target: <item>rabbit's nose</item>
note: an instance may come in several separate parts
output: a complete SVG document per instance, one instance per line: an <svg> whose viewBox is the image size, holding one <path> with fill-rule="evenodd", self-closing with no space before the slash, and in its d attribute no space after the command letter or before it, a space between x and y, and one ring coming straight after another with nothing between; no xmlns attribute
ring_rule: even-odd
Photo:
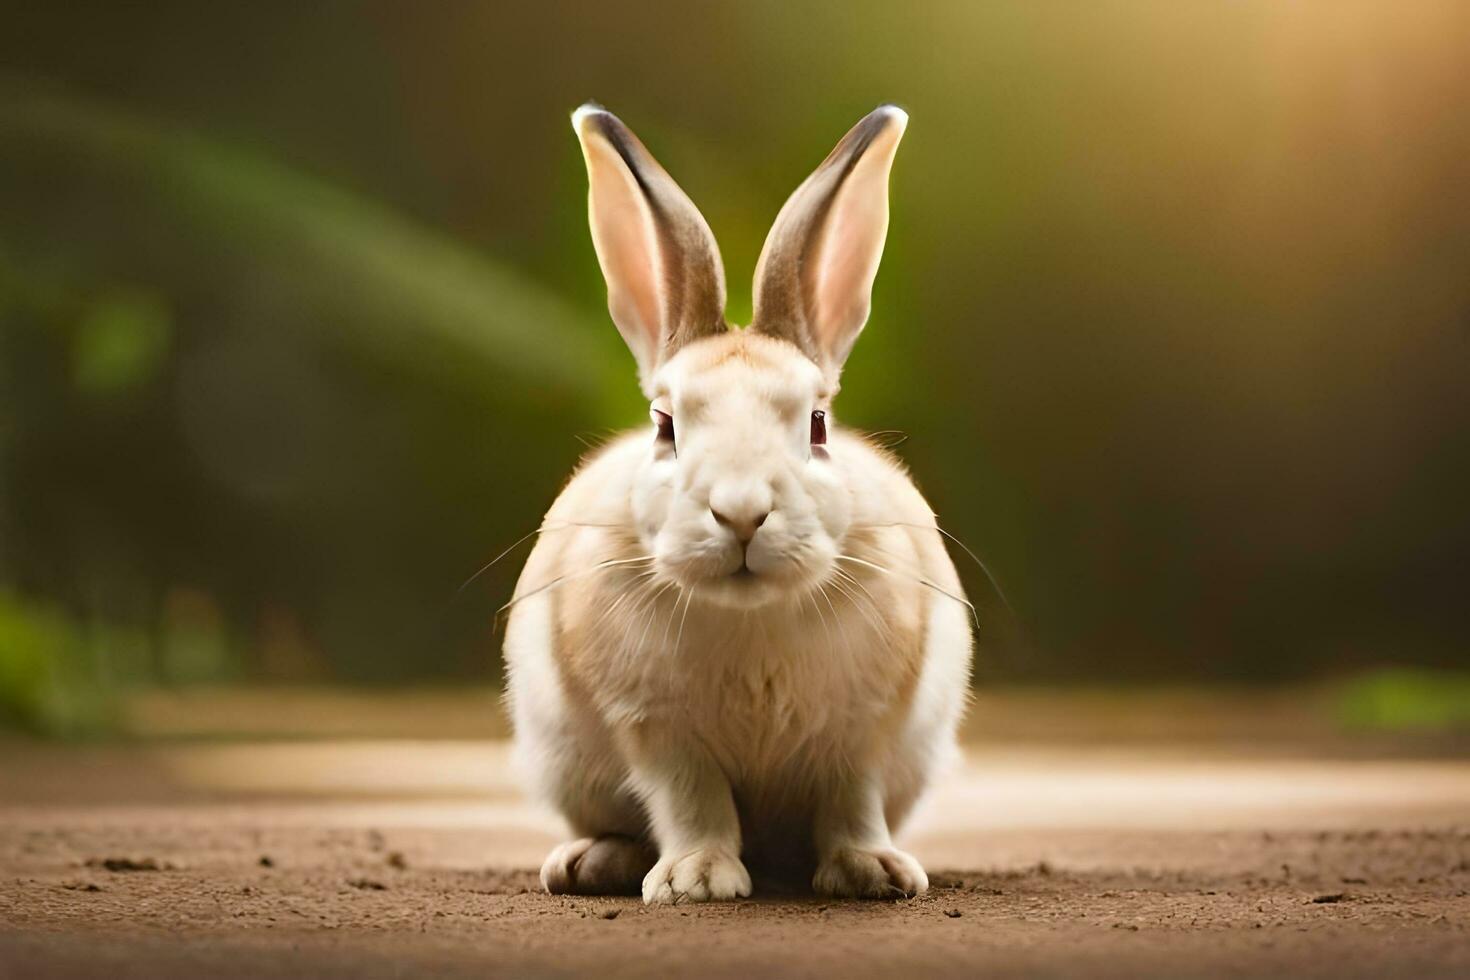
<svg viewBox="0 0 1470 980"><path fill-rule="evenodd" d="M769 515L769 511L738 517L728 516L712 506L710 510L717 524L731 529L742 545L747 545L754 536L757 529L764 524Z"/></svg>
<svg viewBox="0 0 1470 980"><path fill-rule="evenodd" d="M749 544L758 530L766 521L773 508L773 490L763 481L746 478L719 482L712 486L707 504L717 525L730 529L742 546Z"/></svg>

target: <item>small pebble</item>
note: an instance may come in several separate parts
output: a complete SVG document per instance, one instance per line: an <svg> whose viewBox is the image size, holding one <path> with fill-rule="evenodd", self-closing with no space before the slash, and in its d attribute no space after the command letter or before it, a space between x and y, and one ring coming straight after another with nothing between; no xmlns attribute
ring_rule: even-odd
<svg viewBox="0 0 1470 980"><path fill-rule="evenodd" d="M150 857L141 859L112 857L103 859L94 858L87 861L85 866L92 867L101 867L110 872L125 872L170 870L173 866Z"/></svg>

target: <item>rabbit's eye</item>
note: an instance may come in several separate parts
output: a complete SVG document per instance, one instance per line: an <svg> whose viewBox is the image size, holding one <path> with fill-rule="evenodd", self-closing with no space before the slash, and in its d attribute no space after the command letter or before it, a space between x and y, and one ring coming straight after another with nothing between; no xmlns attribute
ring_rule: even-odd
<svg viewBox="0 0 1470 980"><path fill-rule="evenodd" d="M651 409L651 417L657 429L657 439L660 441L673 442L675 438L674 422L672 416L658 409Z"/></svg>
<svg viewBox="0 0 1470 980"><path fill-rule="evenodd" d="M811 413L810 430L810 443L815 446L825 445L827 441L826 414L824 410L815 410Z"/></svg>

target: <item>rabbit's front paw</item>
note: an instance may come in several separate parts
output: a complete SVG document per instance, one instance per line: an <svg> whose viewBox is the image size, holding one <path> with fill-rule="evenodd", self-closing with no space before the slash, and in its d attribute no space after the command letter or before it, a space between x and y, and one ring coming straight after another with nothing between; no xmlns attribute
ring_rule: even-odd
<svg viewBox="0 0 1470 980"><path fill-rule="evenodd" d="M643 880L644 904L717 901L728 901L740 897L748 897L751 891L751 881L748 873L736 854L721 847L706 847L674 857L662 857Z"/></svg>
<svg viewBox="0 0 1470 980"><path fill-rule="evenodd" d="M847 898L890 898L911 897L924 893L928 888L928 878L922 866L911 855L893 848L868 849L848 847L835 850L821 862L813 879L813 888L818 894Z"/></svg>

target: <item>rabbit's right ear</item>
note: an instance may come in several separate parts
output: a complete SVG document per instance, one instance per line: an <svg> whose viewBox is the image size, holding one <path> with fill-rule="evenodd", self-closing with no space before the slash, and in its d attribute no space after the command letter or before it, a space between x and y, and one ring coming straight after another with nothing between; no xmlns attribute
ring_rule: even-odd
<svg viewBox="0 0 1470 980"><path fill-rule="evenodd" d="M888 176L909 116L896 106L883 105L872 112L851 129L821 165L793 193L779 213L765 243L756 270L752 330L791 341L835 378L869 316L871 293L886 238L889 216Z"/></svg>
<svg viewBox="0 0 1470 980"><path fill-rule="evenodd" d="M651 378L661 363L690 340L728 330L724 317L725 283L719 251L709 227L696 207L620 119L593 102L574 111L571 119L583 151L589 178L589 220L594 245L608 288L608 303L612 318L636 358L644 391L651 396Z"/></svg>

